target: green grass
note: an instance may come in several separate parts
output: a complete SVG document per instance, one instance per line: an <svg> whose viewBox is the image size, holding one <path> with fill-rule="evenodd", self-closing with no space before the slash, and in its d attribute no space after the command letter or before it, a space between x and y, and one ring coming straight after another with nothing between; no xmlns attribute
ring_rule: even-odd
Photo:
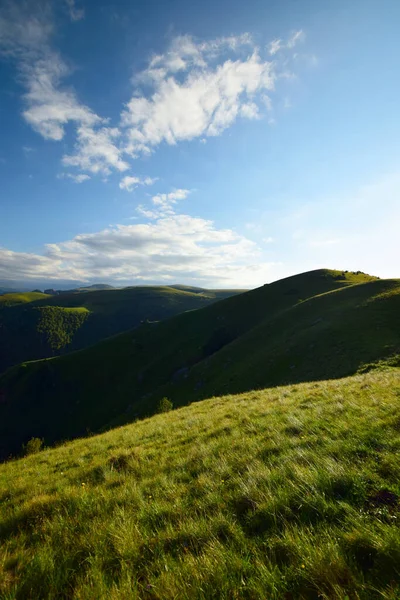
<svg viewBox="0 0 400 600"><path fill-rule="evenodd" d="M0 388L4 399L0 406L0 455L5 456L17 452L30 437L42 437L49 443L84 435L88 431L94 432L154 413L163 396L170 397L177 406L216 395L235 393L289 383L347 376L380 361L395 360L400 353L400 281L380 280L364 276L323 270L292 277L219 302L198 311L188 312L157 324L146 324L131 332L112 338L85 350L54 359L20 365L0 378Z"/></svg>
<svg viewBox="0 0 400 600"><path fill-rule="evenodd" d="M19 294L7 294L0 297L0 330L2 334L2 345L0 349L0 373L10 367L23 361L44 358L89 346L105 338L138 326L142 321L159 321L185 311L199 308L239 292L232 290L201 290L195 293L182 289L175 289L164 286L149 286L120 289L113 289L70 292L55 296L35 293ZM79 311L88 318L76 318ZM75 310L75 319L66 312ZM40 311L43 323L38 325ZM56 330L56 337L52 334Z"/></svg>
<svg viewBox="0 0 400 600"><path fill-rule="evenodd" d="M400 597L400 419L400 370L393 368L341 380L315 382L210 399L124 427L0 465L0 597L5 600L42 598L100 599L255 599L395 600Z"/></svg>
<svg viewBox="0 0 400 600"><path fill-rule="evenodd" d="M41 300L45 300L52 297L49 295L37 292L28 292L24 293L7 293L0 296L0 308L24 304Z"/></svg>

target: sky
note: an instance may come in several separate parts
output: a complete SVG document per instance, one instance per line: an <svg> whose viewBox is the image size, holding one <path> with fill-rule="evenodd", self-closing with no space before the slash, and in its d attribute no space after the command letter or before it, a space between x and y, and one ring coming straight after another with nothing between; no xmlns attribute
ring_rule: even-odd
<svg viewBox="0 0 400 600"><path fill-rule="evenodd" d="M76 284L108 283L116 286L178 283L205 287L252 288L287 276L317 268L359 270L382 277L400 277L400 122L398 115L400 48L400 2L396 0L228 0L0 0L0 285L29 288L44 287L66 288Z"/></svg>

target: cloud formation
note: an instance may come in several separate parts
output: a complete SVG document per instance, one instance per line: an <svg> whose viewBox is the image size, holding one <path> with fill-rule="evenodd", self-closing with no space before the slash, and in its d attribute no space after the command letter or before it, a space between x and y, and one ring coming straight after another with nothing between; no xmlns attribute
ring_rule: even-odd
<svg viewBox="0 0 400 600"><path fill-rule="evenodd" d="M82 183L90 179L90 176L86 174L78 174L66 173L62 173L57 176L60 179L69 179L73 181L75 183Z"/></svg>
<svg viewBox="0 0 400 600"><path fill-rule="evenodd" d="M57 52L52 49L51 40L54 29L54 24L50 4L42 0L29 0L21 3L7 2L0 11L0 54L15 61L18 68L20 81L25 86L23 117L31 127L46 139L59 142L64 138L66 125L72 123L76 128L76 138L75 153L63 157L64 166L76 167L81 171L88 171L93 174L109 174L113 168L118 171L126 170L129 166L122 158L122 151L118 148L119 129L107 126L107 120L94 113L90 108L79 101L74 90L63 86L63 81L71 74L71 70ZM73 1L68 3L71 18L82 18Z"/></svg>
<svg viewBox="0 0 400 600"><path fill-rule="evenodd" d="M229 229L217 229L210 220L175 214L159 218L154 222L129 225L118 225L95 233L78 235L71 240L57 244L48 244L43 255L13 252L6 249L0 249L0 279L31 280L46 279L55 282L65 280L86 281L109 281L122 285L145 282L178 282L195 283L206 286L253 286L266 281L269 265L261 261L259 251L255 243Z"/></svg>
<svg viewBox="0 0 400 600"><path fill-rule="evenodd" d="M144 154L151 154L162 143L173 145L181 141L198 138L204 142L208 137L220 135L238 119L259 119L273 108L271 97L280 74L277 60L267 60L248 33L202 41L187 35L174 37L164 53L154 55L149 59L147 68L133 77L134 88L131 98L121 109L120 122L112 124L108 118L98 115L88 106L80 101L75 90L65 84L74 72L52 45L55 23L50 1L44 0L25 0L19 3L7 0L0 10L0 55L15 61L19 74L19 80L25 88L23 117L29 125L45 139L57 142L65 139L66 127L72 125L75 139L73 145L62 158L63 166L75 170L79 174L107 176L114 172L123 172L129 170L131 159ZM269 46L270 56L285 48L293 48L304 36L303 31L297 31L285 42L275 39ZM63 0L71 20L78 21L84 17L83 8L77 8L76 0Z"/></svg>
<svg viewBox="0 0 400 600"><path fill-rule="evenodd" d="M85 12L83 8L77 8L75 4L75 0L65 0L65 1L71 21L75 22L83 19L85 15Z"/></svg>
<svg viewBox="0 0 400 600"><path fill-rule="evenodd" d="M174 40L169 51L164 55L153 57L147 70L140 74L139 81L146 81L153 89L148 96L135 93L123 111L121 125L125 127L128 140L126 151L132 156L151 153L156 146L163 142L170 144L199 137L219 135L239 117L253 119L259 116L261 92L274 90L276 75L272 63L261 58L258 49L253 45L249 34L239 37L223 38L205 44L197 43L189 36L183 36Z"/></svg>
<svg viewBox="0 0 400 600"><path fill-rule="evenodd" d="M122 150L115 144L120 135L118 128L104 127L96 129L83 123L77 128L77 141L75 145L75 152L71 155L65 155L62 160L64 166L74 167L96 174L109 175L113 169L120 172L126 171L129 167L129 163L122 159Z"/></svg>
<svg viewBox="0 0 400 600"><path fill-rule="evenodd" d="M292 33L290 37L285 41L281 39L275 39L270 42L267 47L270 55L272 56L276 55L279 51L287 49L293 49L297 44L305 39L305 34L303 30L299 30Z"/></svg>
<svg viewBox="0 0 400 600"><path fill-rule="evenodd" d="M126 176L119 182L119 188L126 191L131 192L136 188L143 185L147 186L152 185L156 182L157 178L149 178L151 177L142 178L134 176Z"/></svg>

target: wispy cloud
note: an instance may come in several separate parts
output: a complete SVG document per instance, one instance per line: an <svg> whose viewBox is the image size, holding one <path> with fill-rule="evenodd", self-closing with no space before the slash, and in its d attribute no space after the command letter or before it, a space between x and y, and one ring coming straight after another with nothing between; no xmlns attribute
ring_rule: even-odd
<svg viewBox="0 0 400 600"><path fill-rule="evenodd" d="M64 127L69 122L74 122L81 126L91 127L104 121L87 107L79 103L73 91L60 89L61 80L69 74L69 70L63 61L56 53L47 50L32 64L26 60L19 66L28 91L24 97L27 107L23 113L25 120L39 133L46 139L58 141L63 139L65 131Z"/></svg>
<svg viewBox="0 0 400 600"><path fill-rule="evenodd" d="M305 39L305 34L303 30L297 30L292 33L289 38L285 41L281 39L275 39L270 42L267 47L270 55L272 56L276 55L279 51L287 49L293 49L297 44Z"/></svg>
<svg viewBox="0 0 400 600"><path fill-rule="evenodd" d="M64 138L66 125L70 123L75 124L77 137L75 154L65 156L63 162L65 166L70 166L93 173L109 174L112 168L121 171L126 170L129 165L121 157L121 151L118 146L117 141L120 134L118 129L106 126L107 120L97 115L88 107L80 102L72 89L63 87L62 82L71 74L71 70L57 52L51 48L51 39L54 29L53 19L49 3L39 0L31 0L20 4L9 2L0 10L0 52L17 63L20 79L27 91L24 96L25 108L22 117L45 139L59 141ZM71 15L80 16L73 1L69 6Z"/></svg>
<svg viewBox="0 0 400 600"><path fill-rule="evenodd" d="M69 179L73 181L75 183L79 184L90 179L90 176L86 174L76 174L66 173L62 173L57 176L60 179Z"/></svg>
<svg viewBox="0 0 400 600"><path fill-rule="evenodd" d="M136 187L145 185L146 186L152 185L158 180L155 178L149 178L151 177L142 178L134 176L126 176L120 181L119 186L120 189L125 190L131 193Z"/></svg>
<svg viewBox="0 0 400 600"><path fill-rule="evenodd" d="M282 45L282 40L280 39L275 39L270 42L268 47L269 49L269 53L270 55L274 55L281 49Z"/></svg>
<svg viewBox="0 0 400 600"><path fill-rule="evenodd" d="M286 44L287 48L291 49L295 47L297 43L304 40L305 36L304 31L302 30L298 30L293 33L288 40Z"/></svg>
<svg viewBox="0 0 400 600"><path fill-rule="evenodd" d="M75 0L65 0L65 4L66 4L71 21L75 22L83 19L85 15L85 12L83 8L77 8L75 2Z"/></svg>
<svg viewBox="0 0 400 600"><path fill-rule="evenodd" d="M88 125L82 124L77 128L77 140L74 154L64 156L62 161L65 166L75 167L96 174L110 175L112 169L120 172L125 171L129 168L129 163L122 159L122 152L117 143L120 133L119 128L103 127L96 129Z"/></svg>
<svg viewBox="0 0 400 600"><path fill-rule="evenodd" d="M184 200L188 197L192 190L182 189L177 189L169 193L164 193L158 194L152 197L152 203L156 208L158 216L163 216L170 215L175 213L174 207L179 201Z"/></svg>
<svg viewBox="0 0 400 600"><path fill-rule="evenodd" d="M181 189L176 189L168 193L159 193L151 198L151 208L147 207L141 203L136 209L139 214L149 219L153 220L175 215L175 207L179 201L184 200L191 194L193 190Z"/></svg>

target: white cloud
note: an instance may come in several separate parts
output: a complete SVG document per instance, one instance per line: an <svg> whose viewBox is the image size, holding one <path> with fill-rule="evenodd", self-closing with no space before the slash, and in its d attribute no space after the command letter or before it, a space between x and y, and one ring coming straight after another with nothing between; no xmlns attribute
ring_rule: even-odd
<svg viewBox="0 0 400 600"><path fill-rule="evenodd" d="M240 109L240 114L244 117L250 119L256 119L260 117L259 109L257 105L253 102L248 102L250 103L243 104Z"/></svg>
<svg viewBox="0 0 400 600"><path fill-rule="evenodd" d="M299 42L304 40L305 36L303 30L299 30L295 32L291 35L291 36L287 42L286 47L290 49L294 48Z"/></svg>
<svg viewBox="0 0 400 600"><path fill-rule="evenodd" d="M112 126L109 120L100 116L79 100L75 91L65 84L73 71L53 48L51 44L54 26L50 3L45 0L26 0L18 4L10 0L0 12L0 54L16 61L20 75L19 80L25 87L23 116L27 123L45 139L56 141L64 140L67 126L71 126L75 139L73 151L67 150L61 161L64 166L95 175L108 176L113 172L124 172L130 168L129 158L152 153L160 143L175 144L183 140L200 139L203 143L208 137L219 135L239 118L259 119L272 109L272 99L266 94L274 91L275 83L280 77L278 61L265 60L249 34L222 37L206 41L199 41L187 35L179 36L172 40L166 53L152 56L147 68L133 79L137 87L122 112L119 127ZM76 7L76 0L64 0L72 20L83 18L83 10ZM291 36L285 47L293 47L304 35L301 30ZM275 39L270 46L274 54L284 43Z"/></svg>
<svg viewBox="0 0 400 600"><path fill-rule="evenodd" d="M74 122L89 127L100 124L103 120L95 114L87 107L80 104L72 91L59 89L61 79L70 73L65 64L57 54L47 51L45 55L31 64L25 62L20 65L22 75L28 90L24 97L27 107L23 114L26 121L39 133L46 139L58 141L64 137L64 127L69 122Z"/></svg>
<svg viewBox="0 0 400 600"><path fill-rule="evenodd" d="M76 174L66 173L62 173L57 176L60 179L70 179L74 182L79 184L90 179L90 176L86 174Z"/></svg>
<svg viewBox="0 0 400 600"><path fill-rule="evenodd" d="M176 205L178 201L186 199L191 192L190 190L184 189L177 189L167 194L163 193L152 197L152 202L157 208L156 216L164 216L168 214L174 214L174 205Z"/></svg>
<svg viewBox="0 0 400 600"><path fill-rule="evenodd" d="M152 282L168 281L194 283L207 286L235 286L246 287L265 283L270 265L262 262L259 251L255 243L229 229L217 229L211 221L180 214L159 218L155 222L116 226L96 233L79 235L69 241L57 244L48 244L43 255L14 252L0 248L0 278L17 280L24 279L73 280L86 281L99 280L119 283Z"/></svg>
<svg viewBox="0 0 400 600"><path fill-rule="evenodd" d="M89 171L94 174L110 175L112 168L120 172L127 170L130 165L122 159L122 150L117 146L116 141L120 136L120 132L117 128L105 127L98 129L85 125L81 125L77 130L77 134L76 153L71 155L65 155L62 160L63 164L66 166L76 167L80 169Z"/></svg>
<svg viewBox="0 0 400 600"><path fill-rule="evenodd" d="M305 34L303 30L299 30L292 33L288 40L285 42L281 39L275 39L270 42L267 47L270 55L273 56L282 50L289 49L293 49L297 44L305 39Z"/></svg>
<svg viewBox="0 0 400 600"><path fill-rule="evenodd" d="M269 53L270 55L274 55L281 49L282 45L282 40L280 39L276 39L272 41L271 41L268 47L269 49Z"/></svg>
<svg viewBox="0 0 400 600"><path fill-rule="evenodd" d="M17 61L21 81L27 90L24 96L25 108L23 116L33 129L46 139L57 141L63 140L65 133L65 126L71 123L76 127L76 154L63 156L63 164L93 173L108 175L112 169L123 171L130 167L123 157L117 142L120 135L119 129L106 126L107 120L95 114L90 108L79 102L73 89L62 87L63 80L71 74L71 70L57 53L52 50L50 42L54 27L49 6L46 2L32 0L18 5L10 2L0 14L0 53ZM73 1L68 2L71 18L77 19L81 13L76 9Z"/></svg>
<svg viewBox="0 0 400 600"><path fill-rule="evenodd" d="M175 37L171 42L169 49L164 54L158 55L154 55L149 62L149 67L143 72L138 74L134 79L139 82L151 82L158 81L169 74L173 74L193 68L203 68L207 67L208 61L217 56L224 51L237 51L239 48L247 46L255 46L249 33L245 33L241 35L235 36L220 37L213 40L201 42L196 42L190 35L183 35Z"/></svg>
<svg viewBox="0 0 400 600"><path fill-rule="evenodd" d="M76 8L75 4L75 0L65 0L70 18L72 22L78 21L83 19L85 15L85 13L84 9L80 9Z"/></svg>
<svg viewBox="0 0 400 600"><path fill-rule="evenodd" d="M119 185L120 189L127 190L125 191L131 192L140 185L153 185L157 179L148 177L144 178L137 177L133 176L126 176L120 181Z"/></svg>
<svg viewBox="0 0 400 600"><path fill-rule="evenodd" d="M261 58L257 48L253 46L249 35L218 39L213 42L197 43L189 36L180 37L173 41L170 49L166 54L153 57L147 70L140 75L139 80L151 83L153 90L149 96L141 95L136 91L122 114L121 126L126 128L128 140L126 151L133 156L143 153L151 153L156 146L163 142L174 144L181 140L188 140L199 137L219 135L236 120L239 115L252 119L259 117L258 95L262 92L273 90L276 74L272 63ZM251 54L243 55L243 46L251 46ZM242 56L233 58L232 53L242 53Z"/></svg>

